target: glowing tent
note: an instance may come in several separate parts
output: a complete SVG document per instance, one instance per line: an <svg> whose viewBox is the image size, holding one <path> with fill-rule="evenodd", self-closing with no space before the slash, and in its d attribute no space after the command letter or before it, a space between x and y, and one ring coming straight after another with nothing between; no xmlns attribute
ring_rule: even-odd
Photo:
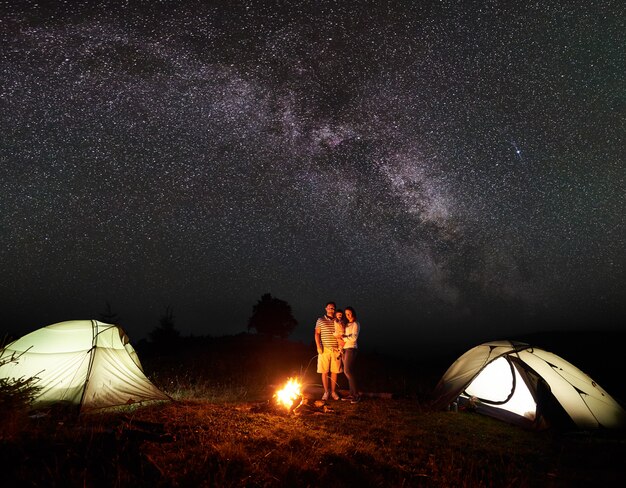
<svg viewBox="0 0 626 488"><path fill-rule="evenodd" d="M39 329L9 344L2 352L3 360L12 356L17 359L0 366L0 378L38 378L36 385L40 389L34 401L34 407L63 402L79 406L82 411L152 400L169 400L168 396L155 387L145 376L139 359L126 334L119 326L102 323L95 320L82 320L58 323Z"/></svg>
<svg viewBox="0 0 626 488"><path fill-rule="evenodd" d="M478 412L530 428L540 429L557 424L568 424L582 429L597 428L626 428L626 411L604 390L587 375L568 362L554 354L523 343L506 341L496 341L482 344L469 350L454 362L440 380L434 392L434 406L443 408L458 398L459 404L474 407Z"/></svg>

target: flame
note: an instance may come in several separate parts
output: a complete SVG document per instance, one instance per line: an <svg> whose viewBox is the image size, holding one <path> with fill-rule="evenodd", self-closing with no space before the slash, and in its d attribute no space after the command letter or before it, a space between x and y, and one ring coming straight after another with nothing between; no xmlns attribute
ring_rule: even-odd
<svg viewBox="0 0 626 488"><path fill-rule="evenodd" d="M300 382L295 378L290 378L285 386L280 390L276 392L275 396L277 400L277 403L285 407L290 410L293 406L294 402L302 396L302 386Z"/></svg>

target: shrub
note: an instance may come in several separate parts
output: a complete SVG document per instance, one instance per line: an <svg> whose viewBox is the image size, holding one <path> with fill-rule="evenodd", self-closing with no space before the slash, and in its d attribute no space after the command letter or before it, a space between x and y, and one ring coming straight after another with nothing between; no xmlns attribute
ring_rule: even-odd
<svg viewBox="0 0 626 488"><path fill-rule="evenodd" d="M23 425L27 420L27 412L33 400L41 389L35 383L40 379L36 377L28 378L21 378L0 378L0 416L3 420L0 424L0 438L12 437L12 435L22 430ZM14 353L10 355L4 355L5 349L0 349L0 367L18 360L19 356Z"/></svg>

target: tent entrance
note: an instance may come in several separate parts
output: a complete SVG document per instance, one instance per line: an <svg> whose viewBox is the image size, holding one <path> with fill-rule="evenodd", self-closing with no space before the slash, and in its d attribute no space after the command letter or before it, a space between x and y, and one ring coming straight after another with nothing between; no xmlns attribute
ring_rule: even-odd
<svg viewBox="0 0 626 488"><path fill-rule="evenodd" d="M526 383L513 363L506 356L501 356L487 365L472 381L463 392L461 396L466 398L475 397L481 402L496 408L517 414L530 420L534 420L537 408L536 403Z"/></svg>

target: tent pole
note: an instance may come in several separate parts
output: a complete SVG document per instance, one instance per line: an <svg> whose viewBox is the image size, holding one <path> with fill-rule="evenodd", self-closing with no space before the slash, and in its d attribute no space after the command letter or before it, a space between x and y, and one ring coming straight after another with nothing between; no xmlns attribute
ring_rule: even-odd
<svg viewBox="0 0 626 488"><path fill-rule="evenodd" d="M95 351L96 347L97 333L97 324L95 320L91 320L92 324L92 346L89 351L89 363L86 376L85 383L81 397L79 405L79 413L82 409L85 396L89 383L94 360Z"/></svg>

